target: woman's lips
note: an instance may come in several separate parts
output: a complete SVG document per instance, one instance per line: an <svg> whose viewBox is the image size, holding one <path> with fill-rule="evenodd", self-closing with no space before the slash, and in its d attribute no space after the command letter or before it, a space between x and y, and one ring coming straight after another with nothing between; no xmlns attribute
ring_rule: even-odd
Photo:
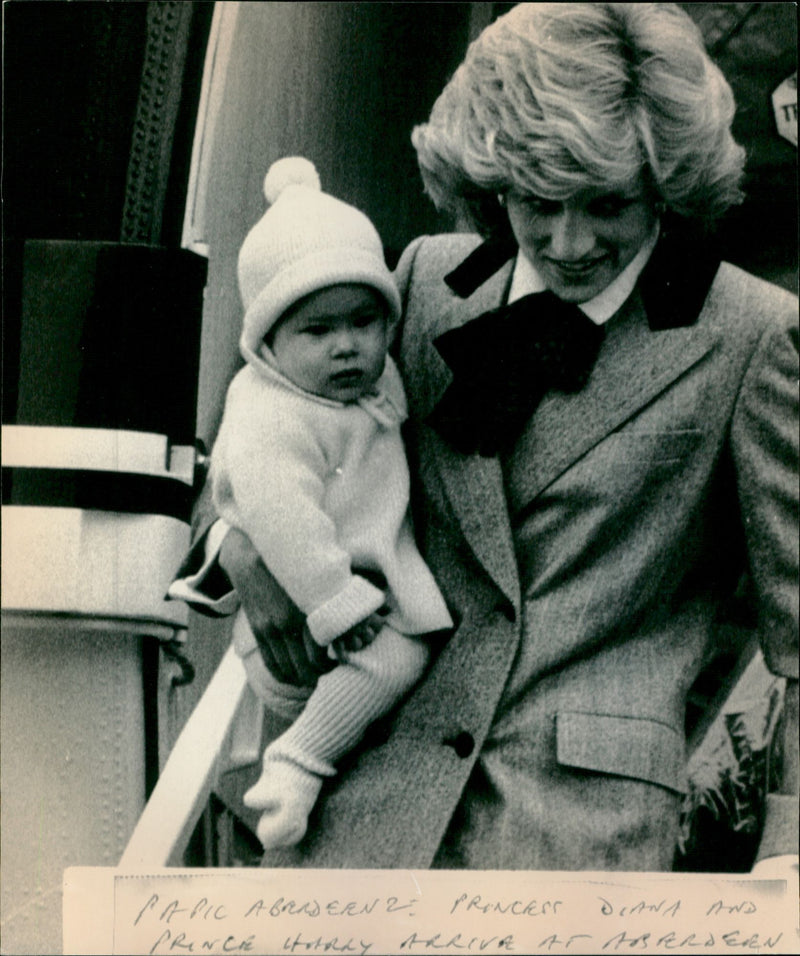
<svg viewBox="0 0 800 956"><path fill-rule="evenodd" d="M604 255L594 259L572 262L550 259L547 260L551 267L555 269L565 277L576 279L582 279L588 277L607 261L608 257Z"/></svg>

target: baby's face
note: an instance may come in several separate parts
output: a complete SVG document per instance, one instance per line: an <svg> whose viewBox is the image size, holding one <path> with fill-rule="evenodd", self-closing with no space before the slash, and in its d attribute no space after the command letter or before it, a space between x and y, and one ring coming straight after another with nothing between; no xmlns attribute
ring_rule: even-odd
<svg viewBox="0 0 800 956"><path fill-rule="evenodd" d="M389 340L387 312L383 299L376 291L365 285L349 283L326 287L305 297L282 317L273 334L271 348L279 369L294 384L316 395L345 403L352 403L373 390L383 371Z"/></svg>

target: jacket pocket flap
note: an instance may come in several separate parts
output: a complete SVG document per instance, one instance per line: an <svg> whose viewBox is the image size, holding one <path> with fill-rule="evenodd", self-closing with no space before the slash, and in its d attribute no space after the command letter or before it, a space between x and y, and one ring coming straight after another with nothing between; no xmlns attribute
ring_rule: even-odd
<svg viewBox="0 0 800 956"><path fill-rule="evenodd" d="M656 784L680 793L686 792L685 765L685 744L681 735L664 724L644 718L567 711L557 714L557 759L560 765L637 779Z"/></svg>
<svg viewBox="0 0 800 956"><path fill-rule="evenodd" d="M704 436L702 431L695 429L644 432L625 429L612 434L597 448L597 453L603 453L610 463L616 465L626 465L637 462L659 465L678 464L694 451Z"/></svg>

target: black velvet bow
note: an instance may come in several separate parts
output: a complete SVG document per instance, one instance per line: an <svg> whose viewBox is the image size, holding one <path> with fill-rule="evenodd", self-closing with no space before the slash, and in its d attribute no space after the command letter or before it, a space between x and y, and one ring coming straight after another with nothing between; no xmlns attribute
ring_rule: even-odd
<svg viewBox="0 0 800 956"><path fill-rule="evenodd" d="M575 306L562 301L549 291L526 296L510 304L483 314L462 327L448 331L434 341L435 346L455 377L428 420L457 451L491 456L509 449L545 393L551 389L571 392L580 390L587 381L603 340L603 328L595 324Z"/></svg>
<svg viewBox="0 0 800 956"><path fill-rule="evenodd" d="M604 328L596 325L575 306L563 302L549 291L525 297L480 316L434 339L434 344L455 377L428 420L453 447L462 452L490 456L509 450L548 389L570 392L579 391L587 381L603 340ZM716 245L699 227L670 214L662 222L661 236L638 282L650 328L655 332L695 324L721 261ZM457 296L468 297L517 253L516 244L507 238L485 241L444 279Z"/></svg>

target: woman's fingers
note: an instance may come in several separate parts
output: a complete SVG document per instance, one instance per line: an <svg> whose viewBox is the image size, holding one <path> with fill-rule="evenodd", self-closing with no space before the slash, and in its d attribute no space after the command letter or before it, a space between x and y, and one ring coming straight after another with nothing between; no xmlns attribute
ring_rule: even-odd
<svg viewBox="0 0 800 956"><path fill-rule="evenodd" d="M300 628L298 640L291 642L290 651L297 672L301 677L304 684L315 684L320 675L332 669L335 663L327 656L327 649L322 647L314 641L306 625Z"/></svg>
<svg viewBox="0 0 800 956"><path fill-rule="evenodd" d="M296 667L288 648L280 633L275 631L271 637L254 631L265 664L272 675L282 683L300 685L304 683L302 675Z"/></svg>
<svg viewBox="0 0 800 956"><path fill-rule="evenodd" d="M231 529L224 539L219 556L220 563L236 589L249 623L259 644L265 664L276 679L284 683L312 686L320 675L333 666L322 649L313 640L305 627L305 618L267 568L247 536L236 529Z"/></svg>
<svg viewBox="0 0 800 956"><path fill-rule="evenodd" d="M291 631L283 631L270 625L256 634L265 664L276 679L282 682L303 686L313 686L320 675L331 669L333 665L327 656L325 649L316 644L303 628L296 628Z"/></svg>
<svg viewBox="0 0 800 956"><path fill-rule="evenodd" d="M375 639L383 626L383 621L378 615L373 614L352 628L333 643L333 652L341 661L340 651L347 653L361 650L370 645Z"/></svg>

